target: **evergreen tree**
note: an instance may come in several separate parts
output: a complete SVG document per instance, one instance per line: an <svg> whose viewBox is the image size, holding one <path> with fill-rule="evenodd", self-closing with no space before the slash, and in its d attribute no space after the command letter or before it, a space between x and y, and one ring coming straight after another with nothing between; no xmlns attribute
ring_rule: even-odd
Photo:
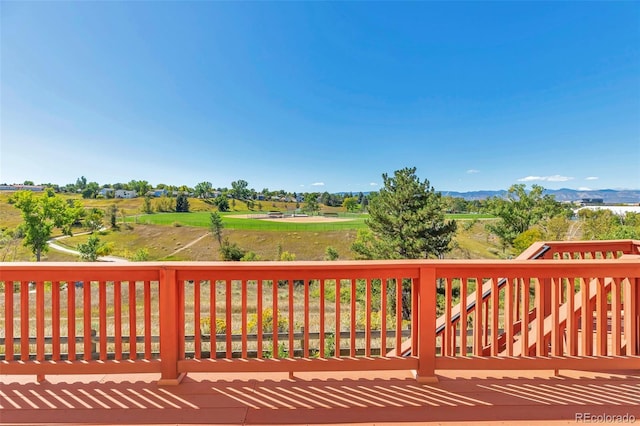
<svg viewBox="0 0 640 426"><path fill-rule="evenodd" d="M189 212L189 202L186 194L182 193L178 194L178 195L176 199L176 212Z"/></svg>
<svg viewBox="0 0 640 426"><path fill-rule="evenodd" d="M365 221L370 231L360 232L352 248L361 258L372 259L413 259L435 257L440 257L450 249L450 243L455 233L457 226L455 221L446 221L440 193L430 186L428 179L422 182L415 174L416 168L405 168L395 172L393 177L383 174L384 187L370 198L368 208L370 217Z"/></svg>

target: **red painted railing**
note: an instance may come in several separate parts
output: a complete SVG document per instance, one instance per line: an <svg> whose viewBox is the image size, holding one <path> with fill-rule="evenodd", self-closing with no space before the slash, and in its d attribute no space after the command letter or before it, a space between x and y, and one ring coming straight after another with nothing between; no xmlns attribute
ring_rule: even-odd
<svg viewBox="0 0 640 426"><path fill-rule="evenodd" d="M637 368L640 358L640 260L634 257L640 244L633 241L599 243L552 243L546 253L557 260L463 261L245 262L241 263L197 262L111 264L95 263L6 263L0 265L0 374L36 374L41 380L46 374L132 372L160 372L162 383L174 383L189 371L282 371L416 369L419 380L432 380L436 369L604 369ZM454 309L459 300L475 299L474 309ZM405 340L409 336L410 356L396 350ZM606 253L591 259L580 259L584 253ZM449 321L440 321L441 331L436 333L440 310ZM482 286L492 290L487 298Z"/></svg>

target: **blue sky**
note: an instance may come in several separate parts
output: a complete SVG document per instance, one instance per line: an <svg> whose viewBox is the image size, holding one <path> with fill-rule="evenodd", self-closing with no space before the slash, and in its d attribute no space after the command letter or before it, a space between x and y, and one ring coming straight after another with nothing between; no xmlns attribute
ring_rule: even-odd
<svg viewBox="0 0 640 426"><path fill-rule="evenodd" d="M382 175L404 167L417 166L417 174L441 191L502 190L515 183L538 184L548 188L640 188L640 3L636 2L60 2L0 2L0 182L12 183L28 180L66 184L81 176L101 184L135 180L190 186L206 180L221 188L240 178L259 191L264 188L303 192L369 191L379 189Z"/></svg>

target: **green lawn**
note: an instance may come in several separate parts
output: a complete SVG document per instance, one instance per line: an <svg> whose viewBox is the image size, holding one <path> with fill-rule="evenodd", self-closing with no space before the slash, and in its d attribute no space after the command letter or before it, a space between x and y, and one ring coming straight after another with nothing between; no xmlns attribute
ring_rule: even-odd
<svg viewBox="0 0 640 426"><path fill-rule="evenodd" d="M267 220L235 217L238 213L222 213L224 229L243 230L280 231L312 231L357 230L366 227L365 220L366 214L340 214L341 219L351 219L348 221L333 222L328 219L323 223L305 223L295 222L295 218L288 222L279 222ZM206 227L210 225L210 212L191 212L189 213L160 213L140 215L128 218L128 221L144 224L165 225L171 225L178 224L186 226ZM447 219L465 220L486 219L492 219L492 215L472 214L448 214Z"/></svg>
<svg viewBox="0 0 640 426"><path fill-rule="evenodd" d="M278 231L324 231L358 229L365 227L364 219L367 215L341 215L341 218L349 218L349 221L331 222L328 218L326 223L306 223L294 222L293 218L291 222L277 222L268 220L234 217L235 214L224 213L222 214L224 229L243 230ZM128 218L127 221L145 224L166 225L170 225L178 223L185 226L209 227L210 223L210 212L192 212L190 213L160 213L136 216Z"/></svg>

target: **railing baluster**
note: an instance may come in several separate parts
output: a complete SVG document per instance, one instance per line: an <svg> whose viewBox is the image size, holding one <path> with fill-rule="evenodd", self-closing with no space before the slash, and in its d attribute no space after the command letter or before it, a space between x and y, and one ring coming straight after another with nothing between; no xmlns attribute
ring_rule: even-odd
<svg viewBox="0 0 640 426"><path fill-rule="evenodd" d="M278 353L278 289L278 282L277 277L274 277L272 281L272 357L275 359L279 358Z"/></svg>
<svg viewBox="0 0 640 426"><path fill-rule="evenodd" d="M260 279L258 279L256 284L257 288L257 313L256 311L257 319L257 358L263 358L263 319L262 315L263 305L263 281Z"/></svg>
<svg viewBox="0 0 640 426"><path fill-rule="evenodd" d="M128 294L129 304L129 360L137 360L137 347L136 343L137 337L136 312L136 281L129 281L129 290Z"/></svg>
<svg viewBox="0 0 640 426"><path fill-rule="evenodd" d="M309 313L310 307L309 287L312 281L310 280L306 280L303 285L304 289L304 320L303 343L303 357L308 359L309 355L309 350L310 340L309 333L310 321L310 317Z"/></svg>
<svg viewBox="0 0 640 426"><path fill-rule="evenodd" d="M44 282L39 280L36 284L36 361L44 361L45 343L44 328L45 330L45 322Z"/></svg>
<svg viewBox="0 0 640 426"><path fill-rule="evenodd" d="M570 356L577 356L578 352L578 324L575 309L575 291L576 277L569 277L567 280L567 291L566 289L567 297L567 309L566 328L567 351Z"/></svg>
<svg viewBox="0 0 640 426"><path fill-rule="evenodd" d="M460 303L461 303L459 327L460 341L460 356L467 356L467 349L468 341L467 343L468 324L467 301L467 278L463 276L460 279Z"/></svg>
<svg viewBox="0 0 640 426"><path fill-rule="evenodd" d="M289 317L289 325L288 329L289 333L289 337L288 341L289 347L289 358L294 358L294 281L293 277L289 277L289 284L288 288L289 292L289 304L288 308L289 312L288 319Z"/></svg>
<svg viewBox="0 0 640 426"><path fill-rule="evenodd" d="M386 356L387 350L387 317L387 290L388 278L382 278L380 285L381 285L380 292L381 296L380 309L380 356ZM339 300L339 284L337 287L337 300ZM340 341L336 340L336 346L337 348ZM339 310L339 303L337 303L336 309ZM339 337L339 331L335 334ZM336 324L339 324L338 320ZM339 319L339 316L336 317Z"/></svg>
<svg viewBox="0 0 640 426"><path fill-rule="evenodd" d="M201 337L200 320L201 316L200 309L200 291L201 289L200 280L195 280L193 288L194 306L194 355L195 359L201 359Z"/></svg>
<svg viewBox="0 0 640 426"><path fill-rule="evenodd" d="M534 279L535 289L535 293L536 319L536 356L546 356L547 352L545 344L544 322L545 320L545 305L546 289L544 284L544 280L537 278Z"/></svg>
<svg viewBox="0 0 640 426"><path fill-rule="evenodd" d="M225 304L226 340L226 358L231 359L232 357L232 309L233 311L232 302L232 280L228 278L225 282L225 296L226 300ZM273 320L277 323L277 320Z"/></svg>
<svg viewBox="0 0 640 426"><path fill-rule="evenodd" d="M92 326L91 321L92 321L91 288L91 281L87 280L83 282L83 316L84 320L83 325L83 358L86 362L92 359Z"/></svg>
<svg viewBox="0 0 640 426"><path fill-rule="evenodd" d="M455 335L452 336L452 326L451 322L452 318L452 282L449 278L444 278L445 303L444 310L444 315L445 321L444 325L443 336L441 346L441 355L446 356L452 355L450 351L451 343L452 340L455 340ZM454 349L453 355L456 355Z"/></svg>
<svg viewBox="0 0 640 426"><path fill-rule="evenodd" d="M178 352L179 359L184 359L186 350L185 329L186 325L185 316L185 312L186 308L185 304L186 284L185 279L180 281L176 281L177 289L177 312L178 314L177 319L178 323L176 324L178 333L177 338L178 338L177 342Z"/></svg>
<svg viewBox="0 0 640 426"><path fill-rule="evenodd" d="M483 316L484 316L482 324L483 324L483 354L485 348L489 346L489 330L491 323L489 315L490 315L490 302L491 298L487 296L487 298L483 300ZM483 284L484 287L484 281Z"/></svg>
<svg viewBox="0 0 640 426"><path fill-rule="evenodd" d="M335 322L335 350L334 357L340 357L340 352L341 342L340 338L341 328L341 282L340 278L336 278L335 282L336 286L335 292L336 296L335 309L336 313ZM305 299L305 306L308 306L308 301L309 300ZM308 327L305 323L305 331ZM305 353L305 357L308 357L308 353ZM304 295L308 297L308 292Z"/></svg>
<svg viewBox="0 0 640 426"><path fill-rule="evenodd" d="M115 344L114 348L115 352L115 360L122 361L122 322L121 318L122 314L121 309L121 281L115 280L113 286L113 295L114 317L114 334Z"/></svg>
<svg viewBox="0 0 640 426"><path fill-rule="evenodd" d="M5 312L5 360L12 361L14 357L14 305L14 282L8 280L4 282Z"/></svg>
<svg viewBox="0 0 640 426"><path fill-rule="evenodd" d="M215 359L217 358L217 344L216 340L217 332L216 309L216 280L214 279L209 280L210 296L209 310L210 318L210 358ZM261 293L259 293L259 309L260 312ZM260 330L260 323L258 326ZM261 342L259 339L259 346Z"/></svg>
<svg viewBox="0 0 640 426"><path fill-rule="evenodd" d="M365 356L370 358L371 354L371 342L372 338L371 335L372 328L371 315L372 311L371 307L372 303L372 280L368 278L365 280L366 292L365 320Z"/></svg>
<svg viewBox="0 0 640 426"><path fill-rule="evenodd" d="M617 356L621 355L621 313L622 309L620 301L621 291L620 293L621 285L621 279L617 277L614 277L611 284L611 317L612 355Z"/></svg>
<svg viewBox="0 0 640 426"><path fill-rule="evenodd" d="M607 337L608 339L607 330L608 313L605 286L606 278L603 277L595 279L597 285L596 290L596 334L597 356L607 356Z"/></svg>
<svg viewBox="0 0 640 426"><path fill-rule="evenodd" d="M640 324L640 278L628 278L625 283L625 297L624 301L625 319L626 355L640 355L640 342L638 339Z"/></svg>
<svg viewBox="0 0 640 426"><path fill-rule="evenodd" d="M521 350L521 356L529 356L529 330L530 296L530 282L529 278L525 277L524 278L520 278L522 291L521 295L522 299L522 316L521 339L522 343Z"/></svg>
<svg viewBox="0 0 640 426"><path fill-rule="evenodd" d="M483 308L482 291L483 283L481 278L476 277L475 296L475 305L474 328L473 332L474 340L474 356L482 356L483 350L482 344L483 338Z"/></svg>
<svg viewBox="0 0 640 426"><path fill-rule="evenodd" d="M499 303L499 294L498 283L500 278L494 276L491 280L491 350L491 355L496 357L499 353L499 345L498 341L499 333L499 318L500 314Z"/></svg>
<svg viewBox="0 0 640 426"><path fill-rule="evenodd" d="M356 296L356 283L354 278L350 278L350 285L351 289L350 294L350 326L349 330L350 340L350 357L355 357L356 353Z"/></svg>
<svg viewBox="0 0 640 426"><path fill-rule="evenodd" d="M20 284L20 330L20 353L21 351L20 360L25 361L29 360L30 351L29 348L29 283L23 280Z"/></svg>
<svg viewBox="0 0 640 426"><path fill-rule="evenodd" d="M319 283L319 293L320 291L319 300L319 354L320 358L324 358L325 356L325 314L324 316L325 308L325 280L320 278Z"/></svg>
<svg viewBox="0 0 640 426"><path fill-rule="evenodd" d="M151 348L152 340L151 308L151 284L149 280L145 280L143 285L144 299L143 305L144 315L144 350L145 352L144 359L148 360L152 358Z"/></svg>
<svg viewBox="0 0 640 426"><path fill-rule="evenodd" d="M581 278L581 292L582 296L581 317L582 350L581 355L584 356L592 356L593 337L592 333L593 329L593 321L589 293L590 293L589 289L590 285L589 280L585 278Z"/></svg>
<svg viewBox="0 0 640 426"><path fill-rule="evenodd" d="M68 361L76 361L76 326L75 321L76 315L75 292L75 282L69 281L67 283L67 345Z"/></svg>
<svg viewBox="0 0 640 426"><path fill-rule="evenodd" d="M436 297L435 288L435 277L433 277L433 287L429 289L425 288L424 276L422 281L414 279L409 279L411 295L411 342L412 348L416 348L419 346L422 332L419 326L421 320L420 317L425 311L421 312L420 303L425 303L425 298L429 298L433 297L434 302L432 307L428 306L426 307L427 311L433 309L433 320L436 320L435 311L436 307L435 302ZM435 350L435 327L433 327L433 349ZM422 294L420 295L419 285L422 285ZM426 330L427 334L431 332L431 330ZM430 318L428 321L432 321Z"/></svg>
<svg viewBox="0 0 640 426"><path fill-rule="evenodd" d="M242 333L241 342L241 350L242 358L245 359L247 358L247 299L247 280L243 279L241 282L241 335Z"/></svg>
<svg viewBox="0 0 640 426"><path fill-rule="evenodd" d="M551 355L558 356L562 355L562 330L560 327L560 306L562 303L562 278L551 278L551 323L552 321L551 330Z"/></svg>
<svg viewBox="0 0 640 426"><path fill-rule="evenodd" d="M396 341L395 345L396 351L396 356L402 356L402 322L403 318L402 303L402 279L396 276L395 283L396 288L395 295L395 306L396 328L395 333ZM351 296L355 298L355 294Z"/></svg>
<svg viewBox="0 0 640 426"><path fill-rule="evenodd" d="M514 303L514 280L506 277L504 301L504 331L506 339L506 355L510 357L513 356L514 323L514 309L513 311Z"/></svg>
<svg viewBox="0 0 640 426"><path fill-rule="evenodd" d="M100 280L98 284L99 292L99 358L102 362L107 359L107 340L106 336L107 332L106 299L106 282Z"/></svg>

